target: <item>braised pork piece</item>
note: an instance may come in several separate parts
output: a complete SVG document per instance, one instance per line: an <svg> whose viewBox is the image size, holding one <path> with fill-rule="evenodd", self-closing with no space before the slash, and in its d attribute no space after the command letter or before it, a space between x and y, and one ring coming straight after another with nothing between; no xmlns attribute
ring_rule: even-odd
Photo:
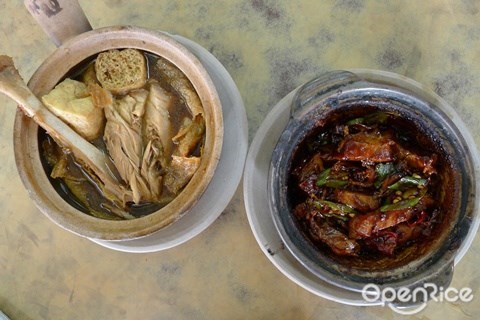
<svg viewBox="0 0 480 320"><path fill-rule="evenodd" d="M419 145L414 133L405 128L396 114L382 111L375 111L363 116L323 128L305 140L301 152L297 152L290 173L290 185L293 190L291 200L293 212L304 232L318 247L332 252L336 255L345 257L378 256L390 256L414 243L427 238L432 234L438 222L439 209L437 199L438 184L441 183L438 173L438 155Z"/></svg>

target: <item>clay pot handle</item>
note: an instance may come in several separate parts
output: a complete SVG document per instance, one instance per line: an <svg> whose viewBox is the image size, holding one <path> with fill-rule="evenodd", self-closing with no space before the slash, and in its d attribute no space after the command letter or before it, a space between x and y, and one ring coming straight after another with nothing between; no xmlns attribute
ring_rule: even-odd
<svg viewBox="0 0 480 320"><path fill-rule="evenodd" d="M29 12L52 40L57 47L69 39L77 35L87 31L92 30L92 28L77 0L24 0L24 3Z"/></svg>
<svg viewBox="0 0 480 320"><path fill-rule="evenodd" d="M349 85L362 80L355 73L348 71L337 70L339 71L332 71L324 74L306 83L301 87L299 89L294 96L291 108L291 117L295 119L302 119L302 117L313 109L317 109L319 104L323 102L327 98L334 99L330 102L335 104L335 101L342 92L342 90L347 89ZM330 98L332 90L337 90L337 94Z"/></svg>

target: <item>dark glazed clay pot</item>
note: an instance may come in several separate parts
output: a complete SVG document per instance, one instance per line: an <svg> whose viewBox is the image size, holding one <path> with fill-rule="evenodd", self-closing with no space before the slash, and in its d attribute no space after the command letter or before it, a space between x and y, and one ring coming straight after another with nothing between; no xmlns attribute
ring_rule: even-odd
<svg viewBox="0 0 480 320"><path fill-rule="evenodd" d="M277 230L289 251L309 270L321 279L348 290L361 291L367 283L374 283L382 287L403 287L414 288L428 282L447 287L453 275L453 266L463 255L472 241L478 228L478 157L475 145L465 126L450 106L439 97L412 80L395 74L377 71L358 70L350 72L338 71L328 73L305 84L297 92L291 107L291 117L276 146L272 156L269 175L269 195L270 207ZM289 173L294 155L302 141L320 126L332 121L341 121L364 114L366 106L371 109L397 113L424 135L422 139L440 153L442 158L449 165L441 172L444 182L440 207L444 214L441 226L436 232L434 239L421 245L410 247L400 254L375 261L346 259L337 257L327 251L320 250L302 231L292 211L292 202L290 198Z"/></svg>

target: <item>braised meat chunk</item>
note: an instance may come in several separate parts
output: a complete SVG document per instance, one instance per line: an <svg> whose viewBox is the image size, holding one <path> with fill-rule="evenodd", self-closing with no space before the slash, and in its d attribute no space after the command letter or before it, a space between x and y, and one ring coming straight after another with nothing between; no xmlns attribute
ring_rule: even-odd
<svg viewBox="0 0 480 320"><path fill-rule="evenodd" d="M338 153L332 157L339 160L358 161L381 162L385 162L392 161L394 154L393 147L396 143L394 141L383 135L378 132L362 132L348 136L340 143Z"/></svg>
<svg viewBox="0 0 480 320"><path fill-rule="evenodd" d="M328 245L335 254L342 255L355 255L359 252L360 246L356 241L351 239L337 229L331 226L325 221L315 221L313 218L310 223L309 231L312 237L316 240L322 241Z"/></svg>
<svg viewBox="0 0 480 320"><path fill-rule="evenodd" d="M435 214L438 210L436 202L435 184L439 184L437 162L437 154L415 147L415 139L396 127L397 115L390 113L375 112L360 118L351 119L339 124L324 127L306 140L307 152L303 151L292 163L291 174L292 187L295 191L293 214L304 229L304 233L315 243L328 248L333 254L343 256L360 256L364 254L374 254L390 256L421 238L427 236L435 224Z"/></svg>

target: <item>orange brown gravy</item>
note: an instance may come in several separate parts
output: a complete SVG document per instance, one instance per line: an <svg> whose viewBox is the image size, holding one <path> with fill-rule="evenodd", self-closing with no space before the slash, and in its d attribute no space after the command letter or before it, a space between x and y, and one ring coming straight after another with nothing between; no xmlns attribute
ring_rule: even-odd
<svg viewBox="0 0 480 320"><path fill-rule="evenodd" d="M333 114L302 141L295 151L289 170L288 195L291 214L295 217L300 230L320 251L339 262L360 269L378 269L394 267L425 253L444 228L449 218L454 195L453 170L442 149L414 123L393 112L383 111L367 106L357 106L356 111L349 114Z"/></svg>

